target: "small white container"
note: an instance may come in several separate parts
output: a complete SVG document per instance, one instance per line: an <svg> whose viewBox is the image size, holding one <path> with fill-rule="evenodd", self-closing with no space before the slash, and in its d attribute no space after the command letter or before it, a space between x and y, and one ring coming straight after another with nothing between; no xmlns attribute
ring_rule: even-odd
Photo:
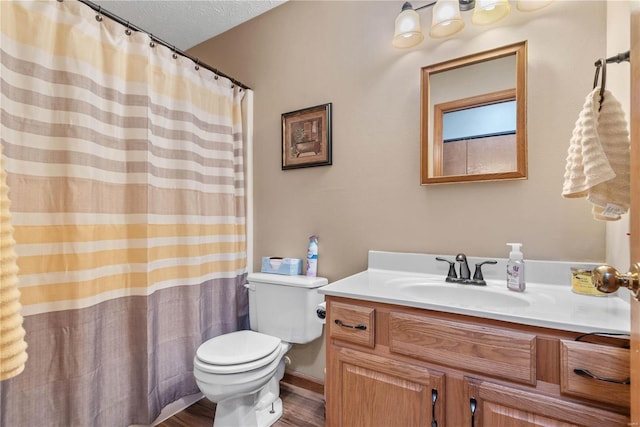
<svg viewBox="0 0 640 427"><path fill-rule="evenodd" d="M525 282L525 266L523 258L523 254L520 250L522 243L507 243L507 245L512 247L506 269L507 271L507 288L510 290L520 292L524 292L526 287Z"/></svg>

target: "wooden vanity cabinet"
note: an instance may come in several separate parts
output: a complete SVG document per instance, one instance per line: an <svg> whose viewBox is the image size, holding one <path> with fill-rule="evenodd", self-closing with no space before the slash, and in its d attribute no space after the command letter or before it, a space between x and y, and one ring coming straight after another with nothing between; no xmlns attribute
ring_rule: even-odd
<svg viewBox="0 0 640 427"><path fill-rule="evenodd" d="M577 375L573 369L583 369L600 377L625 379L629 374L629 350L624 347L625 340L613 339L599 345L574 341L578 333L522 325L474 317L336 297L327 295L327 372L325 386L328 427L355 427L359 426L404 427L414 426L449 427L471 426L481 427L588 426L626 426L629 419L629 386Z"/></svg>
<svg viewBox="0 0 640 427"><path fill-rule="evenodd" d="M380 328L376 328L376 309L371 306L331 301L331 314L327 317L330 339L344 344L332 347L327 365L327 379L325 387L331 386L331 398L327 398L327 425L357 427L380 426L428 426L443 425L444 374L425 366L391 358L380 352L380 347L376 348L376 331L385 328L384 322L380 323Z"/></svg>

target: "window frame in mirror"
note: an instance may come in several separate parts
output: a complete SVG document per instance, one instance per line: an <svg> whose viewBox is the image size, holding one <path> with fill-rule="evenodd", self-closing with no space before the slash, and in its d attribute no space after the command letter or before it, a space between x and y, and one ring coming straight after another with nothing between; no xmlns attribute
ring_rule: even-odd
<svg viewBox="0 0 640 427"><path fill-rule="evenodd" d="M432 153L433 163L432 167L434 176L453 176L445 173L445 142L444 131L444 115L448 113L453 113L459 111L484 107L510 101L516 101L516 90L513 88L490 93L433 105L433 142ZM499 134L492 134L480 136L469 136L463 139L467 141L475 139L476 141L497 136ZM514 145L516 142L517 132L511 133L514 137ZM516 156L514 153L513 158L513 163L516 164ZM503 172L510 172L515 169L508 169ZM517 123L513 125L517 128Z"/></svg>
<svg viewBox="0 0 640 427"><path fill-rule="evenodd" d="M527 41L513 44L428 66L422 67L421 72L421 114L420 169L421 185L448 183L523 179L527 179L527 128L526 123L527 105L526 96L527 82L526 73L527 63ZM436 114L431 109L430 101L431 87L431 76L435 74L464 67L506 57L515 55L515 85L516 113L516 170L512 171L480 174L437 176L434 172L437 168L429 163L438 159L442 160L442 155L437 152L434 142L430 137L430 115ZM441 164L439 170L443 170Z"/></svg>

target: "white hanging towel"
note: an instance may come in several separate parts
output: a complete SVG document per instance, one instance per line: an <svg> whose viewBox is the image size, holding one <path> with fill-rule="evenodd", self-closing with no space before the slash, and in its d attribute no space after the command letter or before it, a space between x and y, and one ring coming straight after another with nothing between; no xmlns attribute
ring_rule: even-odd
<svg viewBox="0 0 640 427"><path fill-rule="evenodd" d="M604 99L600 109L600 88L595 88L588 96L576 122L569 146L562 195L566 198L586 197L593 206L592 210L594 217L599 220L617 220L628 211L630 202L630 142L627 124L622 107L610 91L605 90Z"/></svg>

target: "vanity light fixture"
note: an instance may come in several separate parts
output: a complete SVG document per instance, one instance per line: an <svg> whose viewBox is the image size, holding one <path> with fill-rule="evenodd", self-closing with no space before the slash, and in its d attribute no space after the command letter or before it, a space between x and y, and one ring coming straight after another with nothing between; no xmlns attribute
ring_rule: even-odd
<svg viewBox="0 0 640 427"><path fill-rule="evenodd" d="M433 7L431 28L428 35L433 38L443 38L451 36L462 30L465 24L462 18L461 12L473 10L471 22L476 25L490 25L504 18L509 14L511 9L509 0L438 0L414 9L410 2L404 2L401 13L395 19L395 28L392 45L397 48L409 48L417 45L425 39L422 31L418 11L429 7ZM554 0L517 0L516 6L518 10L525 12L536 11L550 4Z"/></svg>
<svg viewBox="0 0 640 427"><path fill-rule="evenodd" d="M464 26L459 5L458 0L441 0L436 2L433 9L432 23L429 35L433 38L443 38L454 34L462 30Z"/></svg>
<svg viewBox="0 0 640 427"><path fill-rule="evenodd" d="M509 14L511 9L508 0L478 0L472 16L471 22L476 25L489 25L498 21L504 18Z"/></svg>
<svg viewBox="0 0 640 427"><path fill-rule="evenodd" d="M422 42L424 40L424 36L420 27L420 19L418 13L414 10L409 2L405 2L400 13L395 20L395 31L392 43L394 47L401 48L407 48L415 46Z"/></svg>

